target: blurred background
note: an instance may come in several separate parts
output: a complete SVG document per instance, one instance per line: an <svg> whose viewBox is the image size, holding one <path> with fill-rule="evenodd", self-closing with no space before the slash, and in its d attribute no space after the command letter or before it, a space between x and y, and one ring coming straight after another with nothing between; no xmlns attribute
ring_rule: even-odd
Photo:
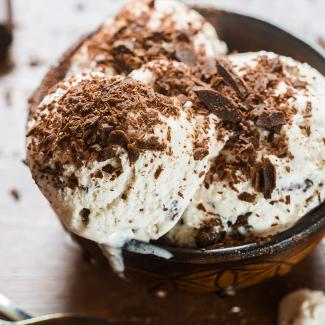
<svg viewBox="0 0 325 325"><path fill-rule="evenodd" d="M169 304L190 303L192 298L178 294L174 295L169 302L163 301L157 305L154 299L146 308L141 308L148 295L144 290L132 287L115 279L109 284L100 283L99 279L106 279L102 271L86 263L81 259L79 250L65 236L47 203L31 180L29 172L22 162L24 158L24 136L28 97L40 82L42 77L59 56L81 36L97 27L107 16L115 13L128 0L13 0L14 39L5 71L0 70L0 248L0 291L14 300L24 308L37 315L51 312L70 311L91 313L101 316L110 316L121 320L121 314L137 322L147 323L160 313L165 313ZM267 20L293 33L320 48L325 49L325 0L200 0L194 1L183 1L192 5L211 6L243 13ZM237 324L253 324L252 306L262 304L264 299L255 294L264 290L264 286L247 292L247 306L240 305L240 297L224 301L220 301L213 297L197 298L195 302L207 321L211 321L220 308L229 310L227 317ZM304 278L300 276L313 270L315 279L312 283L307 283L314 289L325 289L318 278L324 274L325 254L325 242L296 272L302 281L300 285L304 287ZM259 313L269 313L274 319L277 305L263 307ZM122 299L119 308L114 304L114 310L110 310L110 303L117 299ZM278 291L266 293L274 296L275 300L282 295L281 287ZM287 282L295 278L295 274L290 278L283 280ZM296 279L291 288L298 286ZM194 317L192 314L183 317ZM281 281L274 284L281 285Z"/></svg>

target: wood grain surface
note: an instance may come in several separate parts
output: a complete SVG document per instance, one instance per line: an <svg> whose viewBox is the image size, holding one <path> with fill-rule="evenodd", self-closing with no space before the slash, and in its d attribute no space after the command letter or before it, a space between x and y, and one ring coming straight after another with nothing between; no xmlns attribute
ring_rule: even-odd
<svg viewBox="0 0 325 325"><path fill-rule="evenodd" d="M74 312L112 319L118 323L162 324L276 324L277 303L284 294L294 289L303 287L325 290L325 243L323 242L314 253L294 269L289 275L241 292L237 296L225 299L220 299L213 295L197 296L179 293L171 293L165 298L159 298L143 289L117 279L114 275L84 260L81 252L65 234L45 200L38 191L22 161L24 157L24 134L27 97L40 81L41 77L60 54L67 48L82 34L93 29L109 13L114 13L124 1L97 0L93 1L59 0L55 1L45 0L15 0L14 4L15 24L15 39L11 56L13 67L10 73L0 76L0 292L15 300L20 306L35 315L57 312ZM319 32L325 30L321 18L325 8L323 1L296 1L297 5L293 10L299 17L296 23L284 17L284 9L290 1L272 1L273 13L268 7L269 0L249 0L244 7L244 1L205 1L205 4L221 5L238 10L244 9L260 16L269 12L267 18L282 21L288 29L295 30L312 41L324 36ZM314 17L312 27L304 13Z"/></svg>

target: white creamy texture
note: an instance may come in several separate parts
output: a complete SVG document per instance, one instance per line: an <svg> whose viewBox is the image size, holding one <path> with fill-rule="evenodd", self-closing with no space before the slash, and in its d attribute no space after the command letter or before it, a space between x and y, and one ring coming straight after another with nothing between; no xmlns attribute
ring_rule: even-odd
<svg viewBox="0 0 325 325"><path fill-rule="evenodd" d="M84 166L77 170L74 165L64 165L64 174L68 176L74 173L78 179L81 188L72 189L68 188L58 192L53 183L44 180L35 166L35 162L40 158L28 153L28 162L34 177L43 192L66 227L71 231L81 236L112 247L121 247L127 240L134 239L147 242L151 239L157 239L170 230L177 222L188 205L190 200L202 182L208 168L209 156L199 160L194 160L193 151L194 133L202 128L203 121L194 117L190 118L185 109L180 109L179 118L160 116L162 123L156 126L155 135L162 141L167 141L167 128L171 129L169 147L173 154L169 155L165 152L144 151L133 165L130 165L127 153L120 147L119 157L100 162L93 162L91 167ZM43 106L60 99L72 85L77 85L80 80L91 79L92 75L83 75L66 81L63 88L59 88L53 93L45 97L39 108L42 112L42 116L48 114L47 110L42 110ZM95 179L90 175L108 164L122 167L123 173L113 181L104 172L104 177ZM90 209L89 223L85 226L80 215L82 208ZM207 136L210 146L214 143L215 132L211 126ZM31 120L29 127L41 122L41 116L37 121ZM154 177L159 167L163 167L159 177ZM100 72L95 75L105 77ZM180 105L176 99L174 105ZM122 194L126 194L126 198L121 198ZM82 187L87 188L86 192Z"/></svg>
<svg viewBox="0 0 325 325"><path fill-rule="evenodd" d="M184 71L184 73L190 73L189 68L184 64L180 62L175 61L159 60L154 60L143 65L140 69L132 71L129 75L131 78L141 82L149 86L153 87L156 81L160 77L154 72L158 70L163 74L168 71L172 67L181 71ZM204 122L204 117L197 112L195 112L191 118L195 121L197 130L202 130L200 137L201 142L204 138L208 139L209 146L208 169L212 160L217 157L219 153L228 139L228 135L225 133L223 139L218 139L218 133L216 129L217 125L220 120L215 114L209 114L208 117L210 128L207 130L203 131L202 127ZM188 101L183 104L184 109L190 112L193 104L189 99Z"/></svg>
<svg viewBox="0 0 325 325"><path fill-rule="evenodd" d="M325 325L325 294L321 291L314 291L307 289L300 289L289 294L283 298L280 304L279 309L279 316L278 325Z"/></svg>
<svg viewBox="0 0 325 325"><path fill-rule="evenodd" d="M281 132L285 132L288 137L289 152L294 156L293 160L279 158L274 155L267 153L263 149L258 152L258 157L267 156L276 168L276 187L270 200L265 199L262 193L256 193L249 181L236 184L237 192L228 187L224 188L224 182L216 182L207 189L203 186L196 192L191 203L182 217L184 224L180 223L167 234L169 240L179 245L195 246L195 229L199 228L203 221L211 218L211 213L220 217L226 230L228 221L234 223L239 215L252 213L248 220L252 233L261 236L273 234L284 230L290 227L309 211L325 200L325 187L321 185L325 183L325 146L324 142L325 130L325 78L317 71L307 64L303 64L286 57L280 57L285 64L299 69L299 79L308 82L307 92L303 89L294 89L296 100L288 99L295 105L297 112L292 121L292 125L284 125ZM272 59L276 54L265 52L234 54L229 57L239 75L243 75L241 68L248 64L252 66L256 64L255 60L258 56L266 55ZM309 137L298 126L303 126L306 120L302 115L309 100L312 106L312 116L309 120L311 133ZM257 195L255 203L250 203L239 200L237 195L242 192L246 192ZM277 93L284 93L288 86L282 81L278 86ZM289 205L280 202L270 203L284 198L290 194L291 201ZM306 178L313 182L304 192ZM196 207L201 203L205 207L207 213ZM263 131L263 135L267 136L268 131ZM290 172L285 168L290 167Z"/></svg>
<svg viewBox="0 0 325 325"><path fill-rule="evenodd" d="M186 31L193 28L199 30L195 35L193 40L195 49L199 57L202 56L201 51L204 50L206 56L213 56L225 54L227 51L227 45L219 39L214 27L209 23L197 12L189 8L181 2L173 0L156 0L154 10L149 7L150 0L138 0L132 1L125 5L122 9L118 16L114 18L108 18L98 32L94 35L93 39L100 41L104 38L114 34L123 27L128 25L129 21L125 18L124 14L131 16L134 21L141 19L141 14L148 13L150 17L147 27L154 31L161 32L167 27L174 26L176 30ZM98 54L94 57L90 54L89 47L93 43L90 41L85 41L81 47L73 57L71 63L69 75L72 75L81 71L87 72L96 70L103 71L111 76L115 74L114 69L106 65L103 67L96 64L103 58L103 54ZM162 46L167 48L170 44L162 42ZM106 46L103 43L103 48Z"/></svg>

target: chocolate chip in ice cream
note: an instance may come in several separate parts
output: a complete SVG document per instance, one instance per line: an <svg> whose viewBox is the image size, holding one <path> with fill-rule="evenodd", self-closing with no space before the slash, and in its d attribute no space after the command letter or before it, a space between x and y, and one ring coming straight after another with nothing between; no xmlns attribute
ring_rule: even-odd
<svg viewBox="0 0 325 325"><path fill-rule="evenodd" d="M239 194L238 197L239 200L244 201L251 203L253 203L254 202L256 198L256 194L251 194L247 192L243 192Z"/></svg>
<svg viewBox="0 0 325 325"><path fill-rule="evenodd" d="M200 247L205 247L209 246L214 245L224 239L226 233L225 233L222 222L218 219L214 218L207 221L199 228L199 229L195 238L197 247L202 248Z"/></svg>
<svg viewBox="0 0 325 325"><path fill-rule="evenodd" d="M217 62L217 71L219 75L221 75L225 82L231 86L242 99L246 98L248 96L249 92L245 83L242 78L240 78L238 74L234 72L230 64L223 59L218 59Z"/></svg>
<svg viewBox="0 0 325 325"><path fill-rule="evenodd" d="M163 170L163 169L162 165L159 165L155 172L154 177L156 179L158 179L160 175Z"/></svg>
<svg viewBox="0 0 325 325"><path fill-rule="evenodd" d="M261 113L258 117L256 124L258 126L267 129L271 129L277 126L280 126L285 124L285 116L283 112L281 111L266 111Z"/></svg>
<svg viewBox="0 0 325 325"><path fill-rule="evenodd" d="M18 190L14 188L9 191L11 192L9 192L12 197L15 201L19 201L20 199L20 194Z"/></svg>
<svg viewBox="0 0 325 325"><path fill-rule="evenodd" d="M222 120L234 123L240 122L242 118L241 114L235 104L231 99L226 97L222 94L216 91L202 87L193 87L193 90L201 101L205 106L208 110L216 115Z"/></svg>
<svg viewBox="0 0 325 325"><path fill-rule="evenodd" d="M207 148L197 147L199 148L195 148L194 150L193 157L194 155L194 160L201 160L205 158L209 153L209 150Z"/></svg>
<svg viewBox="0 0 325 325"><path fill-rule="evenodd" d="M114 131L113 131L109 134L108 143L114 145L118 145L122 147L126 148L129 143L129 140L126 135L124 131L120 130L116 130Z"/></svg>
<svg viewBox="0 0 325 325"><path fill-rule="evenodd" d="M268 158L264 158L262 162L257 165L257 171L256 169L255 174L253 177L253 184L255 188L258 192L262 192L265 198L267 199L271 198L271 195L276 186L276 171L275 167Z"/></svg>
<svg viewBox="0 0 325 325"><path fill-rule="evenodd" d="M81 213L79 213L83 223L85 226L88 225L89 221L90 210L86 208L84 208L79 212Z"/></svg>
<svg viewBox="0 0 325 325"><path fill-rule="evenodd" d="M104 172L109 174L113 174L116 169L116 168L111 165L112 164L109 164L105 165L103 168L102 166L102 171L104 171Z"/></svg>

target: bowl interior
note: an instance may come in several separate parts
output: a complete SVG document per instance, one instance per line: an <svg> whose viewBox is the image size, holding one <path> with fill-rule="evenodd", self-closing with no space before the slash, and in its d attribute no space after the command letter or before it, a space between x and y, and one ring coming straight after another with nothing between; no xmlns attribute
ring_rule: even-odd
<svg viewBox="0 0 325 325"><path fill-rule="evenodd" d="M308 63L319 71L325 76L325 60L323 55L317 50L306 43L287 32L271 24L255 18L235 13L209 8L208 9L196 8L216 29L219 35L227 44L230 51L236 51L241 52L265 50L292 57L297 60ZM272 237L270 241L261 244L255 242L239 245L226 246L221 248L204 250L193 248L185 248L165 246L178 260L187 260L201 256L209 257L217 255L225 259L233 259L240 251L240 258L248 258L267 254L287 248L305 240L313 234L325 228L325 202L323 204L300 219L298 223L291 228Z"/></svg>

